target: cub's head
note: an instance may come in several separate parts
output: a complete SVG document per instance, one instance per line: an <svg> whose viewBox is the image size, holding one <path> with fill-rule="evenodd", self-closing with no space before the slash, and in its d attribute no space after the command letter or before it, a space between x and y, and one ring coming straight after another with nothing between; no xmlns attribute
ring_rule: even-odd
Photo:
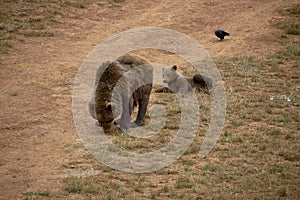
<svg viewBox="0 0 300 200"><path fill-rule="evenodd" d="M177 70L177 66L175 64L174 66L170 68L165 67L164 66L162 70L163 82L168 83L172 82L178 75L176 71Z"/></svg>

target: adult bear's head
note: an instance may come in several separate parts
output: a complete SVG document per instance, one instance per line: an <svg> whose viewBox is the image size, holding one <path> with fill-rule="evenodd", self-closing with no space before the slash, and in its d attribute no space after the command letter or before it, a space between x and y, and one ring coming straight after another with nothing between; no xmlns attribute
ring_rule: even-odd
<svg viewBox="0 0 300 200"><path fill-rule="evenodd" d="M99 123L102 125L104 133L108 133L111 128L112 122L114 121L113 110L113 104L110 102L106 102L101 111L101 115L98 118Z"/></svg>

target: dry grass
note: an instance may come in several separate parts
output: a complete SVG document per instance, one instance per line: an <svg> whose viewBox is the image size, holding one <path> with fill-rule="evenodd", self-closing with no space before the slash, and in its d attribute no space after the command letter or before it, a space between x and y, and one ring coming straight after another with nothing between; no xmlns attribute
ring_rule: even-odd
<svg viewBox="0 0 300 200"><path fill-rule="evenodd" d="M84 1L69 1L47 0L32 0L28 1L5 1L1 2L0 19L0 48L2 53L8 53L9 49L12 48L12 45L8 45L11 41L15 40L22 41L26 41L26 37L49 37L54 36L55 33L51 30L51 26L58 23L57 18L58 16L63 17L67 16L70 13L75 13L79 9L84 9L89 5Z"/></svg>
<svg viewBox="0 0 300 200"><path fill-rule="evenodd" d="M214 59L224 78L227 92L227 118L224 132L217 145L206 160L199 160L197 153L207 130L209 122L209 112L201 116L199 134L191 146L182 157L170 166L155 172L144 174L128 174L112 170L103 170L101 174L95 176L83 178L67 178L66 187L72 186L78 180L82 189L72 190L65 190L71 193L82 193L84 187L91 187L85 195L95 196L93 188L98 187L103 188L96 196L105 196L105 199L235 199L295 199L299 194L299 180L300 142L299 129L300 125L299 94L297 86L299 82L299 71L294 69L294 73L287 73L292 69L297 57L288 53L289 46L286 51L260 59L248 55L239 57L223 57ZM129 151L142 152L152 151L167 144L177 131L175 121L181 118L173 94L163 94L152 99L152 103L168 106L168 122L160 134L149 139L138 139L123 135L110 136L115 144ZM209 111L210 102L209 97L203 94L198 94L198 99L202 102L200 106L201 111ZM283 95L290 96L289 102Z"/></svg>
<svg viewBox="0 0 300 200"><path fill-rule="evenodd" d="M280 12L288 16L287 20L285 21L281 21L275 24L275 26L284 30L286 34L296 35L300 35L300 25L299 21L300 17L300 4L297 4L290 7L286 8L280 10Z"/></svg>
<svg viewBox="0 0 300 200"><path fill-rule="evenodd" d="M140 174L130 174L117 171L96 162L90 154L84 154L81 159L66 163L63 168L74 168L86 173L89 169L100 173L91 176L73 177L65 178L62 187L64 191L60 196L53 196L48 192L23 192L25 199L51 198L76 199L241 199L297 199L300 195L299 187L300 183L300 134L300 108L299 80L300 74L299 43L294 42L293 35L299 35L299 22L297 21L299 13L299 4L284 10L289 16L288 21L279 22L277 26L284 29L284 33L274 39L287 48L263 58L257 58L251 55L247 55L235 57L217 57L215 61L222 75L227 90L227 115L225 127L217 145L205 160L199 160L198 153L209 125L210 115L210 97L201 93L197 95L201 112L198 135L190 147L181 158L168 167L155 172ZM84 9L90 5L82 1L33 0L29 1L7 1L1 2L0 18L0 53L8 53L15 40L26 40L26 37L44 37L55 36L55 32L51 32L51 23L57 23L56 17L65 15L65 11L72 12ZM166 145L176 133L180 119L180 111L172 93L154 96L150 103L167 106L167 120L166 125L159 134L148 139L141 139L130 137L125 134L113 134L108 136L115 144L126 150L140 153L152 151ZM109 0L110 5L116 6L123 1ZM86 167L86 163L94 163L90 169ZM19 93L12 93L16 97Z"/></svg>
<svg viewBox="0 0 300 200"><path fill-rule="evenodd" d="M299 187L300 181L299 177L300 157L300 139L299 132L300 128L299 59L299 44L294 42L293 37L283 34L275 39L287 49L269 55L264 58L259 58L249 55L234 57L216 57L215 61L222 75L227 90L227 116L224 131L214 149L206 160L199 160L197 153L206 133L209 123L210 98L203 94L198 94L199 106L202 112L198 135L193 143L183 156L170 166L155 172L144 174L128 174L117 171L106 169L99 175L83 178L69 178L65 181L67 187L78 181L88 186L98 180L91 188L98 187L104 188L100 193L107 199L238 199L297 199L300 194ZM158 136L147 139L135 139L125 135L111 136L116 144L129 151L142 152L151 151L167 144L176 132L180 117L180 112L172 94L156 95L151 101L152 104L159 104L168 107L167 124ZM80 193L83 191L67 191L71 193ZM93 192L87 192L84 194L93 196Z"/></svg>

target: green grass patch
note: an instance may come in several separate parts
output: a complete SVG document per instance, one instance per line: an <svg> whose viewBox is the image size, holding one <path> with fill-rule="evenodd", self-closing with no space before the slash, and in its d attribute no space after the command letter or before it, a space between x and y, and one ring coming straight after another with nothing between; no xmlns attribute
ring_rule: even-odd
<svg viewBox="0 0 300 200"><path fill-rule="evenodd" d="M282 134L280 129L272 129L268 131L267 134L273 136L278 136Z"/></svg>
<svg viewBox="0 0 300 200"><path fill-rule="evenodd" d="M296 15L300 14L300 4L295 4L297 5L294 5L284 10L286 11L286 12L292 15Z"/></svg>
<svg viewBox="0 0 300 200"><path fill-rule="evenodd" d="M295 35L300 35L300 23L295 21L282 21L284 22L279 22L275 24L276 27L281 29L285 29L284 30L286 34Z"/></svg>
<svg viewBox="0 0 300 200"><path fill-rule="evenodd" d="M10 42L6 41L1 41L0 39L0 52L3 53L8 53L11 48L13 47Z"/></svg>
<svg viewBox="0 0 300 200"><path fill-rule="evenodd" d="M87 5L83 2L75 2L67 1L63 3L65 4L65 5L80 9L86 9L87 7Z"/></svg>
<svg viewBox="0 0 300 200"><path fill-rule="evenodd" d="M124 2L124 0L108 0L109 3L120 3Z"/></svg>
<svg viewBox="0 0 300 200"><path fill-rule="evenodd" d="M219 166L218 166L214 164L209 163L207 164L206 164L203 166L201 168L202 171L211 172L217 172L219 170Z"/></svg>
<svg viewBox="0 0 300 200"><path fill-rule="evenodd" d="M69 193L77 193L94 194L98 194L101 190L97 183L92 180L88 179L69 179L65 184L64 189Z"/></svg>
<svg viewBox="0 0 300 200"><path fill-rule="evenodd" d="M243 141L242 137L241 137L237 135L236 136L231 133L232 132L225 131L224 135L222 137L221 141L225 143L239 143L243 142Z"/></svg>
<svg viewBox="0 0 300 200"><path fill-rule="evenodd" d="M31 191L26 191L28 192L23 192L22 194L27 197L31 197L31 199L38 199L38 195L39 196L49 197L50 196L50 192L46 191L35 192Z"/></svg>
<svg viewBox="0 0 300 200"><path fill-rule="evenodd" d="M297 5L293 5L287 8L281 9L278 11L281 13L290 15L290 17L284 21L281 21L274 24L276 27L284 30L285 34L296 35L300 35L300 25L299 18L300 8L300 4L295 4Z"/></svg>
<svg viewBox="0 0 300 200"><path fill-rule="evenodd" d="M240 119L235 119L237 120L233 120L231 123L232 125L238 127L243 125L244 123L244 121Z"/></svg>
<svg viewBox="0 0 300 200"><path fill-rule="evenodd" d="M177 181L176 179L176 183L175 187L178 189L191 188L192 188L193 184L191 179L187 177L178 177Z"/></svg>
<svg viewBox="0 0 300 200"><path fill-rule="evenodd" d="M22 33L24 36L31 37L50 37L54 36L54 33L51 31L47 29L43 30L26 30L22 31Z"/></svg>
<svg viewBox="0 0 300 200"><path fill-rule="evenodd" d="M299 59L300 53L300 44L294 44L288 47L288 51L289 55Z"/></svg>
<svg viewBox="0 0 300 200"><path fill-rule="evenodd" d="M108 0L108 4L109 3L111 7L120 7L121 5L119 4L125 1L123 0Z"/></svg>

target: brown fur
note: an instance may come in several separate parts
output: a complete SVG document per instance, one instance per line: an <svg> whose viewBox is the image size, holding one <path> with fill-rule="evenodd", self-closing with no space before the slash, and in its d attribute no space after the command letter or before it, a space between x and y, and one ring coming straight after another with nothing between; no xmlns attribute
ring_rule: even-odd
<svg viewBox="0 0 300 200"><path fill-rule="evenodd" d="M139 126L144 124L144 119L152 87L153 75L153 69L146 61L138 57L127 55L125 55L110 64L103 73L98 82L95 92L95 110L96 118L103 127L104 131L107 132L110 130L112 122L116 116L113 116L113 109L119 107L121 116L120 121L120 128L123 130L128 130L130 126L130 117L134 106L138 104L138 114L133 126ZM117 90L116 94L118 105L113 105L113 89ZM119 80L122 83L117 84Z"/></svg>
<svg viewBox="0 0 300 200"><path fill-rule="evenodd" d="M212 81L211 79L203 75L199 74L196 74L192 77L194 78L187 78L188 81L191 85L193 89L194 87L197 91L205 93L209 93L213 86Z"/></svg>

